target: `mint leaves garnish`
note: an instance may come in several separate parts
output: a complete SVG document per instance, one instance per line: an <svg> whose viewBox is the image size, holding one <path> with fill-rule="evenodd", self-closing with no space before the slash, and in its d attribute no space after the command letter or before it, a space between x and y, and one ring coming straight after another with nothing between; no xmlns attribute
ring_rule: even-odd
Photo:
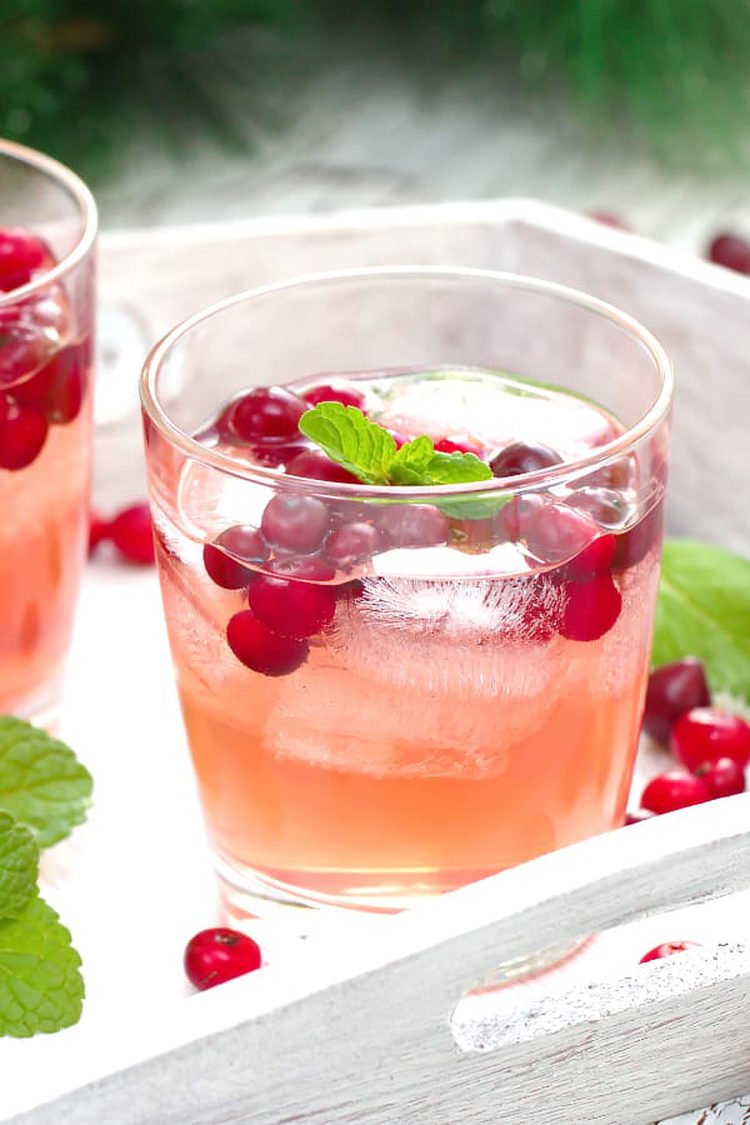
<svg viewBox="0 0 750 1125"><path fill-rule="evenodd" d="M705 664L712 691L724 691L750 702L750 562L718 547L688 540L672 540L665 544L663 556L652 657L655 667L690 655L701 659Z"/></svg>
<svg viewBox="0 0 750 1125"><path fill-rule="evenodd" d="M432 439L427 436L420 436L397 449L395 440L386 429L367 418L358 408L334 402L324 402L305 412L299 420L299 430L321 447L330 459L340 464L364 483L370 485L443 485L468 483L492 479L492 472L487 464L471 453L444 453L435 451Z"/></svg>
<svg viewBox="0 0 750 1125"><path fill-rule="evenodd" d="M8 716L0 716L0 1035L25 1036L58 1030L76 1022L80 1015L84 990L80 971L80 958L71 945L70 935L53 910L38 896L39 849L63 838L84 819L92 789L92 778L68 747L27 722Z"/></svg>

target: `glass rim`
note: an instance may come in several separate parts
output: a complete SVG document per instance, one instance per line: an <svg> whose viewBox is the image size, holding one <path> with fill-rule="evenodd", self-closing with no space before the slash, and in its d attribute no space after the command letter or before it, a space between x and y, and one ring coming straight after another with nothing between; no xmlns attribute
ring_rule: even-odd
<svg viewBox="0 0 750 1125"><path fill-rule="evenodd" d="M80 177L64 164L32 148L0 138L0 157L5 156L44 173L67 189L78 205L83 219L82 231L74 246L52 269L23 285L4 293L0 292L0 307L17 303L61 280L84 260L95 242L98 225L98 214L96 202L91 191Z"/></svg>
<svg viewBox="0 0 750 1125"><path fill-rule="evenodd" d="M638 320L611 304L575 288L521 274L464 267L416 266L355 268L306 274L242 291L202 309L174 326L154 345L145 360L139 383L142 410L166 440L189 458L240 479L277 487L286 485L296 491L342 498L352 497L417 499L484 494L493 492L516 493L537 487L549 487L587 474L626 454L630 448L654 432L666 417L671 406L674 382L672 365L662 345ZM389 486L325 481L289 475L280 469L245 464L233 457L204 445L177 426L161 403L157 389L158 374L173 349L197 327L233 306L310 286L365 281L382 282L416 280L489 282L518 290L538 293L573 304L605 319L641 344L655 365L661 381L659 392L648 410L632 425L611 441L592 449L587 456L528 473L452 485Z"/></svg>

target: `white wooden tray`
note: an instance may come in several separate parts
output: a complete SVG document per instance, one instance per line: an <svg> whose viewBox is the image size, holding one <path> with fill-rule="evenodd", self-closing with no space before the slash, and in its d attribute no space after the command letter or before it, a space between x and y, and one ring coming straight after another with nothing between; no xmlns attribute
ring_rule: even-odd
<svg viewBox="0 0 750 1125"><path fill-rule="evenodd" d="M82 1023L59 1036L0 1042L0 1111L6 1120L136 1125L260 1121L497 1122L649 1122L750 1090L750 1023L744 1018L749 969L750 797L733 798L577 845L393 919L345 918L304 942L268 928L271 964L261 972L203 995L190 996L181 975L181 949L192 932L216 921L216 901L172 683L155 576L103 564L91 566L84 591L62 730L95 772L96 802L89 824L44 859L45 892L73 931L85 964L88 999ZM735 481L750 344L747 281L652 244L530 202L505 202L104 236L102 243L103 346L97 491L100 503L112 505L143 492L134 382L145 345L174 321L229 292L294 273L361 264L434 263L514 269L577 285L615 302L644 321L664 342L676 362L679 390L671 507L672 528L741 548L750 545L750 517ZM504 960L613 927L569 965L527 987L497 992L455 1008L464 992ZM657 941L682 937L703 941L701 951L642 967L638 957ZM702 1120L740 1122L744 1111L737 1101Z"/></svg>

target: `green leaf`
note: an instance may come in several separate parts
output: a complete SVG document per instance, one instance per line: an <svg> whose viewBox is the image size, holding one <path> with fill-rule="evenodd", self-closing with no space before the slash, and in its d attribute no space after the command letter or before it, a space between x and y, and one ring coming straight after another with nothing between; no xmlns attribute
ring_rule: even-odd
<svg viewBox="0 0 750 1125"><path fill-rule="evenodd" d="M425 473L430 462L436 456L432 439L427 436L421 436L404 444L401 448L396 451L388 467L388 474L390 482L399 485L420 485L424 483Z"/></svg>
<svg viewBox="0 0 750 1125"><path fill-rule="evenodd" d="M0 716L0 809L4 809L17 819L35 830L41 847L46 847L64 838L77 825L84 822L92 791L91 776L69 747L26 722L9 716Z"/></svg>
<svg viewBox="0 0 750 1125"><path fill-rule="evenodd" d="M717 547L688 540L672 540L665 544L662 565L652 657L652 662L656 666L690 656L697 657L705 663L712 691L725 691L750 701L750 562Z"/></svg>
<svg viewBox="0 0 750 1125"><path fill-rule="evenodd" d="M299 428L302 433L318 444L331 459L344 467L364 483L376 485L388 483L388 467L396 451L396 443L387 430L366 418L358 408L334 402L324 402L305 412L300 419Z"/></svg>
<svg viewBox="0 0 750 1125"><path fill-rule="evenodd" d="M28 901L36 894L39 857L39 850L36 838L31 830L24 825L18 824L10 814L0 810L0 919L16 917L23 909Z"/></svg>
<svg viewBox="0 0 750 1125"><path fill-rule="evenodd" d="M479 459L475 454L458 452L448 454L435 451L432 440L425 435L405 444L394 456L388 468L389 482L399 485L442 485L468 483L492 479L493 475L489 465Z"/></svg>
<svg viewBox="0 0 750 1125"><path fill-rule="evenodd" d="M77 1022L81 1014L84 986L80 971L80 957L72 946L69 932L60 922L57 913L39 897L33 897L17 918L0 922L0 1034L24 1038L39 1033L54 1032Z"/></svg>

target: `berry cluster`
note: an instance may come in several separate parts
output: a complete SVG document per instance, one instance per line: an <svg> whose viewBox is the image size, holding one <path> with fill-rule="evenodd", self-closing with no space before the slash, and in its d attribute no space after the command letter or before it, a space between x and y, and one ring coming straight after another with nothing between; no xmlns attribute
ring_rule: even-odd
<svg viewBox="0 0 750 1125"><path fill-rule="evenodd" d="M105 519L95 513L91 513L89 525L89 556L94 555L103 543L111 542L121 558L131 563L143 566L153 564L155 556L152 519L148 505L143 502L122 509L110 520Z"/></svg>

